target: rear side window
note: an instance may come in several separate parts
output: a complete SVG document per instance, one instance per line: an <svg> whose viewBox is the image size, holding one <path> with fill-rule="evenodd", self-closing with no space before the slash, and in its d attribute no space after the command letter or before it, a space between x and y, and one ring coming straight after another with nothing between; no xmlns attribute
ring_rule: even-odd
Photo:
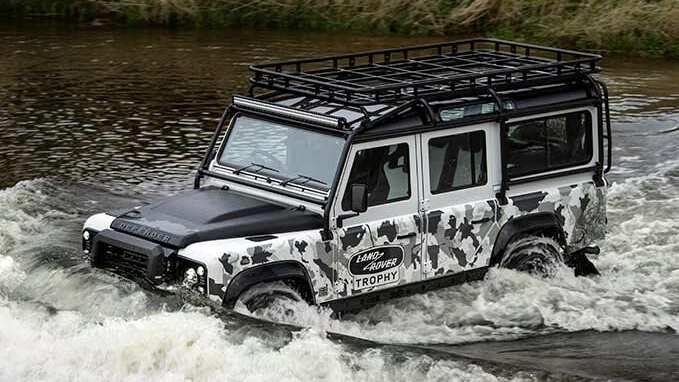
<svg viewBox="0 0 679 382"><path fill-rule="evenodd" d="M342 201L342 208L347 212L350 208L350 190L352 184L366 184L368 191L368 207L402 200L409 199L411 194L409 168L409 154L408 143L399 144L377 147L358 151L355 156L354 162L351 169L348 185Z"/></svg>
<svg viewBox="0 0 679 382"><path fill-rule="evenodd" d="M430 184L431 194L437 194L463 188L472 187L486 184L487 176L485 134L482 130L473 132L430 139L428 144Z"/></svg>
<svg viewBox="0 0 679 382"><path fill-rule="evenodd" d="M510 177L516 177L589 163L592 157L592 120L589 111L579 112L516 123L508 125L508 172Z"/></svg>

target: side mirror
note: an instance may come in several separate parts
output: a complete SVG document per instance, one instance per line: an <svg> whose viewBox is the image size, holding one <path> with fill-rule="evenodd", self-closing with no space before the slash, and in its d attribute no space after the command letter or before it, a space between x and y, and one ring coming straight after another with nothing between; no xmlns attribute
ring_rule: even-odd
<svg viewBox="0 0 679 382"><path fill-rule="evenodd" d="M361 213L366 211L368 206L368 192L366 184L351 184L351 211L357 213Z"/></svg>

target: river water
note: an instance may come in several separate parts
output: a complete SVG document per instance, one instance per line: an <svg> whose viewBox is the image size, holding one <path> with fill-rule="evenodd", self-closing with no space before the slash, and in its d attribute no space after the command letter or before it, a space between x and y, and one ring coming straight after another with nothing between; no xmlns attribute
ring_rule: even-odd
<svg viewBox="0 0 679 382"><path fill-rule="evenodd" d="M247 65L258 61L438 41L430 37L409 38L261 31L172 31L153 29L130 30L26 21L0 24L0 380L267 381L562 380L614 379L679 381L679 97L679 62L659 59L605 58L601 77L611 86L615 149L609 201L609 233L601 254L592 259L603 275L593 278L576 278L563 269L552 279L539 279L506 270L492 270L484 281L389 302L339 320L313 307L295 307L294 327L277 325L181 302L178 298L151 294L130 283L89 267L80 250L80 229L85 218L95 212L142 203L187 188L218 118L230 95L247 88ZM264 318L277 321L284 317L271 310Z"/></svg>

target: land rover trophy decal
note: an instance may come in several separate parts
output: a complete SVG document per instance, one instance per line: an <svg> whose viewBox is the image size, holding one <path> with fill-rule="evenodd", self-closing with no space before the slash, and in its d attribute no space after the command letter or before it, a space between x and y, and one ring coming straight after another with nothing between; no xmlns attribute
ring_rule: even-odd
<svg viewBox="0 0 679 382"><path fill-rule="evenodd" d="M353 290L361 290L371 288L382 285L393 283L398 281L400 277L399 267L403 261L403 249L399 246L384 246L373 248L353 255L349 263L349 267L350 273L354 276L353 281Z"/></svg>

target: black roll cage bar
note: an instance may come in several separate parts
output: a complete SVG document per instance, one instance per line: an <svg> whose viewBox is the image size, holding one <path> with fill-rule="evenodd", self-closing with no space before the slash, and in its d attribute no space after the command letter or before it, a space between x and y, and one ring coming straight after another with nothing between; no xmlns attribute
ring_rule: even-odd
<svg viewBox="0 0 679 382"><path fill-rule="evenodd" d="M577 173L594 171L593 181L599 186L604 185L603 174L610 172L612 160L612 139L608 90L605 84L591 75L599 70L595 64L601 57L597 55L490 39L473 39L455 42L376 51L314 59L297 60L254 66L250 68L254 75L251 79L250 94L254 94L254 88L266 88L274 91L257 98L234 96L232 104L226 108L220 119L216 130L197 171L194 181L194 188L199 188L202 178L206 176L232 181L208 169L214 156L215 148L226 124L236 113L240 112L294 124L301 127L345 136L345 142L335 174L323 207L323 228L324 238L330 238L330 214L347 157L354 140L364 132L386 123L404 112L421 110L422 129L444 128L451 127L453 123L441 122L429 102L469 96L489 96L497 106L497 111L488 117L499 123L501 134L500 154L502 165L500 189L495 196L501 205L508 203L506 193L511 185ZM554 107L540 106L517 110L507 110L499 91L517 90L532 86L551 85L576 81L589 83L588 93L593 92L598 113L598 138L599 162L591 168L577 169L513 180L509 178L507 164L507 131L506 122L510 117L530 112L535 113L551 111ZM468 45L473 53L475 44L492 44L497 52L501 52L501 47L508 46L512 54L523 48L525 57L530 57L531 51L541 51L555 54L558 60L524 67L495 70L476 75L466 74L443 80L430 80L390 86L369 87L360 89L347 88L351 83L339 85L321 82L314 78L305 78L302 65L331 61L333 70L341 70L339 63L347 59L350 68L355 67L358 59L367 58L372 66L375 62L375 56L382 55L388 64L393 53L400 53L407 60L410 52L420 49L434 49L441 54L446 48L456 53L461 45ZM272 103L265 100L282 94L307 96L341 105L345 104L363 112L364 116L349 122L345 118ZM385 107L386 112L378 115L368 112L365 104L373 104L382 102L393 107ZM528 75L534 70L554 70L553 74L540 78L531 79ZM572 101L557 105L562 109L575 105L581 105L584 101ZM444 88L432 92L431 84L445 84ZM286 66L296 67L296 72L292 74L283 71ZM414 89L406 98L401 94L405 88ZM479 78L486 78L484 86L476 85ZM499 75L507 76L499 84L495 77ZM561 61L566 54L576 58L566 61ZM314 90L309 92L305 84L312 84ZM518 80L511 76L518 72L522 75ZM352 99L356 94L363 94L360 100ZM295 193L291 196L305 200L303 196ZM604 162L604 141L607 147L606 158ZM316 199L305 199L311 202L318 203Z"/></svg>

